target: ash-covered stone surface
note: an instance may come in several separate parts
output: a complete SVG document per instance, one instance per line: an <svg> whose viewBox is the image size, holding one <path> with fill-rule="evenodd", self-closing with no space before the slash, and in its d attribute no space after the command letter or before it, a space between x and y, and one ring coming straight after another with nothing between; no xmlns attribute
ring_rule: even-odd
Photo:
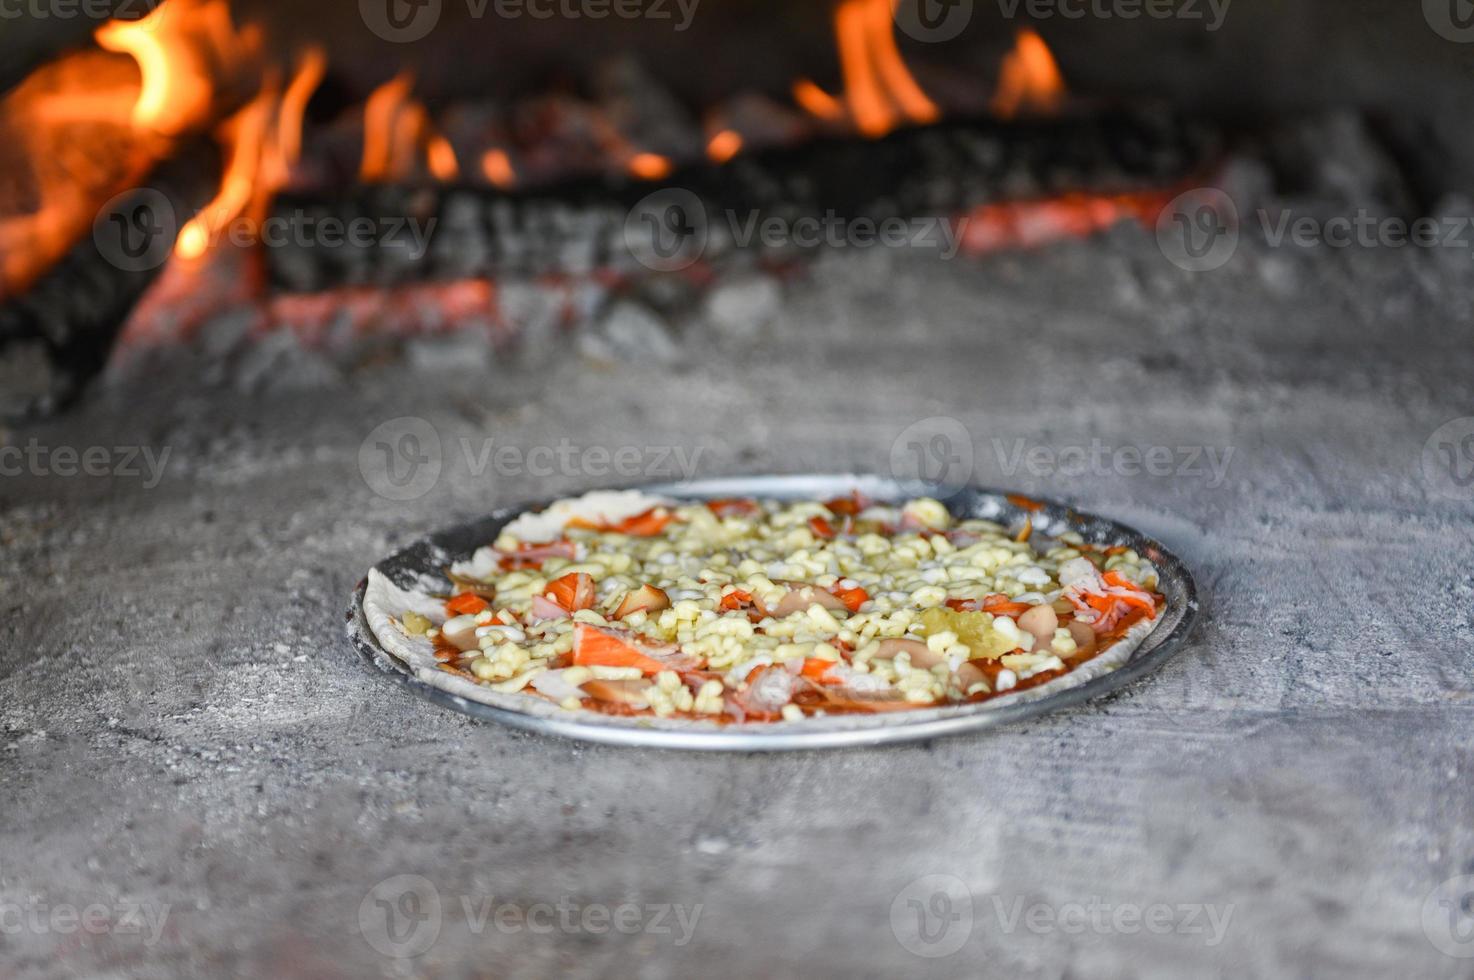
<svg viewBox="0 0 1474 980"><path fill-rule="evenodd" d="M325 388L315 369L273 385L215 384L184 368L113 382L71 414L9 432L0 500L0 955L14 977L731 976L1466 977L1471 960L1464 876L1474 872L1473 492L1462 442L1474 428L1474 358L1468 305L1474 261L1436 248L1270 246L1249 235L1220 269L1190 274L1165 259L1149 232L1126 226L1104 239L979 260L873 251L824 256L746 319L739 292L720 302L721 344L699 329L672 335L681 356L590 357L573 334L549 333L550 349L392 359L342 372ZM1199 633L1164 670L1116 696L1017 727L914 746L790 755L706 755L594 747L475 722L424 703L363 666L342 635L349 594L371 563L425 532L507 503L659 476L892 469L919 443L932 462L967 468L975 482L1070 500L1155 534L1189 562L1207 599ZM924 440L940 417L961 423L967 439ZM403 444L404 417L422 419L434 437Z"/></svg>

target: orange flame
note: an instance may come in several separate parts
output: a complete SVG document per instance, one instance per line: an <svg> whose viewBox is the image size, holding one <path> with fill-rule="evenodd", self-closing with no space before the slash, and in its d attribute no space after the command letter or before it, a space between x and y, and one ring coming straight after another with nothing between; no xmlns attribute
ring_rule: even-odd
<svg viewBox="0 0 1474 980"><path fill-rule="evenodd" d="M313 47L305 53L294 76L282 98L278 116L276 145L277 155L276 164L283 183L300 157L302 129L307 103L322 81L326 70L326 58L321 48Z"/></svg>
<svg viewBox="0 0 1474 980"><path fill-rule="evenodd" d="M839 53L845 94L838 100L804 78L794 85L794 96L799 105L820 119L834 120L846 112L858 131L871 138L883 135L903 122L928 123L939 119L939 110L910 74L898 49L893 30L891 0L843 0L834 11L834 27Z"/></svg>
<svg viewBox="0 0 1474 980"><path fill-rule="evenodd" d="M187 259L194 259L204 254L217 234L231 221L243 213L251 201L257 182L267 131L277 98L273 85L268 84L260 94L222 126L222 135L231 148L221 187L215 198L181 229L176 244L176 254Z"/></svg>
<svg viewBox="0 0 1474 980"><path fill-rule="evenodd" d="M78 51L55 59L5 95L0 114L12 120L23 153L35 161L32 200L21 213L0 212L0 293L28 284L59 258L83 232L108 196L142 182L151 167L172 152L175 137L211 124L243 81L259 87L260 30L254 27L235 29L226 0L171 0L138 20L108 21L93 32L99 50ZM96 129L95 142L70 131Z"/></svg>
<svg viewBox="0 0 1474 980"><path fill-rule="evenodd" d="M1048 114L1058 110L1066 94L1065 84L1055 59L1046 44L1036 32L1026 28L1018 32L1014 48L1003 59L997 90L991 102L992 111L1001 118L1012 118L1025 111Z"/></svg>
<svg viewBox="0 0 1474 980"><path fill-rule="evenodd" d="M460 178L460 165L453 147L447 138L437 130L424 106L412 97L413 75L406 71L385 82L370 94L364 109L363 152L360 167L360 179L366 182L379 182L406 178L412 175L421 156L431 175L440 181L452 181Z"/></svg>
<svg viewBox="0 0 1474 980"><path fill-rule="evenodd" d="M364 113L364 145L359 177L366 182L381 182L394 176L393 159L396 132L400 129L399 118L409 100L414 78L409 72L402 72L374 90L368 98Z"/></svg>
<svg viewBox="0 0 1474 980"><path fill-rule="evenodd" d="M816 118L828 121L837 121L843 118L845 110L840 101L807 78L800 78L793 83L792 94L796 103L802 108Z"/></svg>
<svg viewBox="0 0 1474 980"><path fill-rule="evenodd" d="M253 26L237 31L232 23L227 0L171 0L137 21L111 21L94 32L97 43L107 50L130 54L139 64L143 85L133 109L134 125L172 136L207 121L214 101L216 85L229 68L247 60L260 46L260 31Z"/></svg>
<svg viewBox="0 0 1474 980"><path fill-rule="evenodd" d="M222 185L215 198L181 229L176 244L175 253L188 260L202 257L222 230L253 206L263 210L271 195L286 184L300 155L302 123L308 101L322 80L326 63L321 49L312 49L305 54L285 91L279 94L275 78L268 77L260 94L221 127L221 140L230 150Z"/></svg>

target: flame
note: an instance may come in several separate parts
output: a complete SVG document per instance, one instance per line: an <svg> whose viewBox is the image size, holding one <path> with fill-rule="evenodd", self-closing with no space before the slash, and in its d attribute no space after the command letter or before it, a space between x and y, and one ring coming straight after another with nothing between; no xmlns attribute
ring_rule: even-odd
<svg viewBox="0 0 1474 980"><path fill-rule="evenodd" d="M732 129L724 129L713 135L707 144L707 153L710 160L718 164L724 163L732 158L741 149L743 142L741 135Z"/></svg>
<svg viewBox="0 0 1474 980"><path fill-rule="evenodd" d="M246 79L258 75L261 34L258 28L233 26L227 0L171 0L167 5L149 4L150 12L139 20L109 21L92 32L98 47L64 54L36 71L3 98L0 114L10 118L19 136L19 151L31 161L35 187L19 215L0 208L0 294L27 286L59 259L84 232L105 200L128 187L138 186L157 162L174 152L176 137L212 124ZM249 82L259 88L259 76Z"/></svg>
<svg viewBox="0 0 1474 980"><path fill-rule="evenodd" d="M871 0L862 6L866 16L867 34L871 40L871 51L875 68L905 117L912 122L922 124L934 122L941 116L937 106L922 90L907 68L896 44L893 31L893 7L887 0Z"/></svg>
<svg viewBox="0 0 1474 980"><path fill-rule="evenodd" d="M657 180L669 175L672 169L670 161L666 157L653 153L642 152L634 154L628 161L627 165L629 173L638 178L646 180Z"/></svg>
<svg viewBox="0 0 1474 980"><path fill-rule="evenodd" d="M816 118L828 121L836 121L842 119L845 113L844 106L833 96L826 92L810 80L805 78L800 78L793 83L792 94L795 101L799 106Z"/></svg>
<svg viewBox="0 0 1474 980"><path fill-rule="evenodd" d="M231 221L243 213L251 201L256 185L268 128L278 98L273 85L267 85L255 99L224 123L221 129L222 141L231 147L221 187L215 198L181 229L176 244L176 254L188 259L198 258L206 251L217 234Z"/></svg>
<svg viewBox="0 0 1474 980"><path fill-rule="evenodd" d="M139 65L143 83L131 115L135 126L169 135L178 134L209 120L218 82L233 68L252 56L260 45L260 31L253 26L238 31L232 24L227 0L172 0L135 21L111 21L94 32L95 41L106 50L130 54Z"/></svg>
<svg viewBox="0 0 1474 980"><path fill-rule="evenodd" d="M0 97L0 130L5 131L7 163L12 155L31 164L27 168L8 166L0 184L0 304L29 286L66 253L89 226L100 205L112 195L143 180L156 158L168 150L168 140L133 128L130 117L141 83L131 63L98 50L71 52L37 70ZM32 183L28 193L13 193L27 183L26 170Z"/></svg>
<svg viewBox="0 0 1474 980"><path fill-rule="evenodd" d="M101 91L83 93L69 92L63 95L40 96L33 100L32 109L36 122L50 126L58 126L80 123L100 123L109 124L131 119L137 100L137 93L122 86Z"/></svg>
<svg viewBox="0 0 1474 980"><path fill-rule="evenodd" d="M276 163L281 181L285 181L291 169L300 159L302 129L307 103L322 81L326 70L326 57L321 47L312 47L304 55L282 98L278 114L276 148L277 152Z"/></svg>
<svg viewBox="0 0 1474 980"><path fill-rule="evenodd" d="M326 61L321 49L313 48L304 55L284 92L279 92L276 79L269 75L260 93L221 127L220 140L228 149L228 159L221 187L214 199L181 229L174 252L184 259L198 259L229 224L254 206L263 212L272 195L285 186L300 156L302 123L308 101L324 76Z"/></svg>
<svg viewBox="0 0 1474 980"><path fill-rule="evenodd" d="M1025 28L1018 32L1014 48L1003 59L997 90L991 102L992 111L1001 118L1012 118L1024 111L1050 113L1058 110L1066 93L1064 81L1054 57L1041 37L1034 30Z"/></svg>
<svg viewBox="0 0 1474 980"><path fill-rule="evenodd" d="M431 175L441 181L452 181L460 178L460 165L452 144L435 128L425 107L411 96L414 80L411 72L405 71L381 85L370 94L364 109L363 152L360 167L360 179L369 183L404 179L413 175L422 156Z"/></svg>
<svg viewBox="0 0 1474 980"><path fill-rule="evenodd" d="M364 145L359 178L366 182L381 182L393 176L392 165L397 122L405 105L409 102L414 77L408 72L402 72L374 90L368 98L364 112Z"/></svg>
<svg viewBox="0 0 1474 980"><path fill-rule="evenodd" d="M486 151L481 160L482 172L489 182L500 188L507 189L513 186L516 181L516 174L509 156L506 151L500 148L493 148Z"/></svg>
<svg viewBox="0 0 1474 980"><path fill-rule="evenodd" d="M458 180L460 173L460 168L452 145L443 134L433 132L428 139L426 150L428 165L433 175L440 181L447 182Z"/></svg>
<svg viewBox="0 0 1474 980"><path fill-rule="evenodd" d="M793 96L799 105L820 119L835 120L846 113L861 134L874 138L885 134L903 122L931 123L941 115L935 103L925 94L906 67L894 38L891 0L843 0L834 11L834 29L839 52L844 93L838 100L805 78L795 83Z"/></svg>

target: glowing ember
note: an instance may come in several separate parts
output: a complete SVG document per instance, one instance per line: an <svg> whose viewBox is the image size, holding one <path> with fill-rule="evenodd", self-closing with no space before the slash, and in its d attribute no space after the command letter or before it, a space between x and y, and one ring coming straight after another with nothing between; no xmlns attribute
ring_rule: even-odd
<svg viewBox="0 0 1474 980"><path fill-rule="evenodd" d="M723 163L731 159L741 149L743 142L741 135L729 129L716 133L709 141L707 147L707 153L710 160L715 163Z"/></svg>
<svg viewBox="0 0 1474 980"><path fill-rule="evenodd" d="M1003 60L997 89L991 104L992 111L1001 118L1012 118L1023 112L1046 114L1058 111L1066 93L1065 85L1057 64L1045 42L1032 29L1023 29L1018 34L1014 48Z"/></svg>
<svg viewBox="0 0 1474 980"><path fill-rule="evenodd" d="M1116 194L1070 193L1044 199L994 203L980 206L969 212L962 224L961 245L963 251L970 254L984 254L1008 249L1033 248L1072 238L1084 238L1127 220L1136 220L1149 229L1154 227L1158 217L1181 189Z"/></svg>
<svg viewBox="0 0 1474 980"><path fill-rule="evenodd" d="M426 148L427 162L431 172L439 181L449 182L458 179L460 174L460 168L453 148L448 139L440 133L434 133L428 137Z"/></svg>
<svg viewBox="0 0 1474 980"><path fill-rule="evenodd" d="M516 175L510 158L505 150L498 148L493 148L486 151L482 158L482 172L486 179L496 186L507 190L516 184Z"/></svg>
<svg viewBox="0 0 1474 980"><path fill-rule="evenodd" d="M657 180L669 175L672 169L670 161L665 157L653 153L644 152L633 155L629 160L627 166L629 173L638 178L646 180Z"/></svg>
<svg viewBox="0 0 1474 980"><path fill-rule="evenodd" d="M860 133L874 138L885 134L903 122L930 123L940 117L936 104L923 92L906 67L894 40L891 0L842 0L833 17L844 84L842 101L828 95L811 82L801 79L793 88L797 103L819 119L833 120L841 114L840 104Z"/></svg>

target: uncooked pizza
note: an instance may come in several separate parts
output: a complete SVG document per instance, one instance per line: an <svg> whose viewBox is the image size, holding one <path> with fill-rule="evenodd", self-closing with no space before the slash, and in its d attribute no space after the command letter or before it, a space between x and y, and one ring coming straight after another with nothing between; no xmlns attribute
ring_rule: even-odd
<svg viewBox="0 0 1474 980"><path fill-rule="evenodd" d="M518 516L469 559L450 564L441 580L404 588L371 571L363 607L379 643L422 675L437 673L465 697L484 692L499 704L512 697L559 711L731 724L790 723L817 716L908 711L982 702L1049 684L1095 665L1118 665L1151 628L1165 602L1154 566L1129 547L1087 543L1071 532L1047 540L1027 523L1011 529L987 520L957 519L935 498L880 504L856 495L826 500L721 499L681 501L627 491L593 493Z"/></svg>

